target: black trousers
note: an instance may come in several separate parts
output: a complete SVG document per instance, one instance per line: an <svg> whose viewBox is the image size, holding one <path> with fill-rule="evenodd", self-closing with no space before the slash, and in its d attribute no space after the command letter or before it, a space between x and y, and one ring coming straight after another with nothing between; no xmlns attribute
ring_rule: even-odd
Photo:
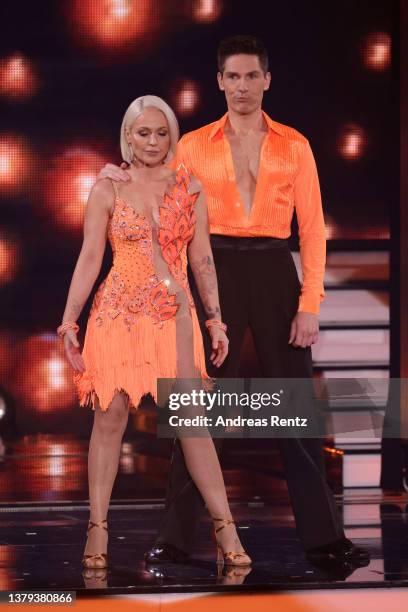
<svg viewBox="0 0 408 612"><path fill-rule="evenodd" d="M212 235L211 239L218 282L222 318L228 326L229 354L223 365L218 369L213 367L208 358L210 351L209 335L204 325L205 313L193 281L191 285L203 334L209 374L217 377L234 378L238 377L240 354L246 328L250 324L263 378L310 378L312 374L311 348L295 348L288 343L291 322L297 311L300 285L296 269L287 241L273 238L238 238ZM326 480L322 446L319 438L278 438L278 442L299 537L305 550L332 542L344 536L341 518L337 510L333 494ZM203 498L188 473L179 440L175 438L168 481L165 513L158 533L157 542L167 542L188 553L192 550L197 527L204 505ZM214 443L220 456L223 439L215 438Z"/></svg>

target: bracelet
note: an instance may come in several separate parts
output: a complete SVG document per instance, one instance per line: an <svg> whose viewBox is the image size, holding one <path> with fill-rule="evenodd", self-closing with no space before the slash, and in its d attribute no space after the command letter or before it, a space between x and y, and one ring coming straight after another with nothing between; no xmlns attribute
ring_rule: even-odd
<svg viewBox="0 0 408 612"><path fill-rule="evenodd" d="M205 326L208 328L212 326L220 327L225 333L227 330L227 325L220 320L216 319L209 319L205 321Z"/></svg>
<svg viewBox="0 0 408 612"><path fill-rule="evenodd" d="M66 321L60 325L57 329L57 333L60 338L63 338L65 334L69 329L73 329L76 333L79 331L79 326L74 322L70 321Z"/></svg>

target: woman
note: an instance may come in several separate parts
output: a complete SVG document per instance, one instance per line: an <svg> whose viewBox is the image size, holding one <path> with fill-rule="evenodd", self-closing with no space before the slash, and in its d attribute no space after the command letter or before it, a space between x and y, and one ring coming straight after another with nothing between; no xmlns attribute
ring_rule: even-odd
<svg viewBox="0 0 408 612"><path fill-rule="evenodd" d="M216 276L209 239L207 213L204 194L198 181L182 167L174 171L165 164L172 159L179 136L177 120L169 106L157 96L142 96L131 103L123 118L120 140L122 156L129 164L130 182L118 185L107 179L97 181L90 194L86 209L83 244L72 279L62 323L57 332L64 340L66 354L76 373L74 377L81 405L90 405L95 413L88 458L90 515L83 565L88 568L107 567L107 515L111 493L117 471L122 437L127 423L129 409L137 409L142 396L150 392L157 402L156 388L157 378L201 379L205 387L212 382L206 371L202 337L186 274L187 254L208 318L206 324L212 340L211 362L219 368L227 355L228 343L221 317ZM201 437L180 437L187 467L214 520L218 554L217 561L230 565L249 565L252 561L242 548L229 508L222 474L212 438L208 435ZM107 235L113 250L113 266L95 296L89 317L82 356L79 349L77 320L99 273Z"/></svg>

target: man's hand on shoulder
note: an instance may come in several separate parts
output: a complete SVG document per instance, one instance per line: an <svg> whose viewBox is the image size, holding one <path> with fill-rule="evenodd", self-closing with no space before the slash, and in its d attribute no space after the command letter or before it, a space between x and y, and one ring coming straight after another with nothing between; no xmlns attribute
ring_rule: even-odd
<svg viewBox="0 0 408 612"><path fill-rule="evenodd" d="M118 182L123 181L125 182L130 180L131 178L129 174L126 170L130 165L123 161L120 167L109 163L104 166L97 176L96 181L103 179L108 178Z"/></svg>
<svg viewBox="0 0 408 612"><path fill-rule="evenodd" d="M307 347L317 342L319 331L319 326L318 317L316 314L304 312L298 312L292 321L289 340L289 344L291 344L295 347Z"/></svg>

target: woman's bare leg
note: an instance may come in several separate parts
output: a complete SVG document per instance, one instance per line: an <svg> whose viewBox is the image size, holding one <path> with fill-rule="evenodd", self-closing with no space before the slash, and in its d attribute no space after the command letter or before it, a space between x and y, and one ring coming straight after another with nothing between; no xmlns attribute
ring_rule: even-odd
<svg viewBox="0 0 408 612"><path fill-rule="evenodd" d="M117 393L106 411L102 411L98 401L95 408L93 428L90 440L88 458L88 473L90 508L90 521L99 522L107 517L112 489L118 470L122 438L128 421L128 409L126 397L122 394ZM108 532L104 529L95 527L90 530L84 554L106 553L107 549Z"/></svg>
<svg viewBox="0 0 408 612"><path fill-rule="evenodd" d="M224 481L218 457L213 441L207 429L203 427L198 435L198 429L195 429L195 436L189 435L188 428L182 427L178 432L186 466L193 480L200 492L212 517L228 520L232 519L225 488ZM194 339L191 314L185 297L178 296L181 304L176 321L177 363L177 380L173 389L174 393L190 393L194 390L199 391L202 383L197 384L201 377L199 372L194 363ZM235 551L240 553L243 549L236 531L235 525L230 524L219 531L216 536L224 552ZM177 412L180 417L186 417L203 416L202 407L191 404L183 407ZM240 557L239 562L249 562L250 558ZM222 522L215 522L215 527L220 527Z"/></svg>
<svg viewBox="0 0 408 612"><path fill-rule="evenodd" d="M225 485L219 461L212 438L210 436L193 438L180 436L180 440L187 468L193 480L200 492L212 517L227 519L232 519L231 513L226 493ZM235 551L240 553L243 549L234 525L229 525L217 533L217 539L225 552ZM240 557L238 563L249 562L250 558ZM220 526L222 522L215 522L216 527Z"/></svg>

